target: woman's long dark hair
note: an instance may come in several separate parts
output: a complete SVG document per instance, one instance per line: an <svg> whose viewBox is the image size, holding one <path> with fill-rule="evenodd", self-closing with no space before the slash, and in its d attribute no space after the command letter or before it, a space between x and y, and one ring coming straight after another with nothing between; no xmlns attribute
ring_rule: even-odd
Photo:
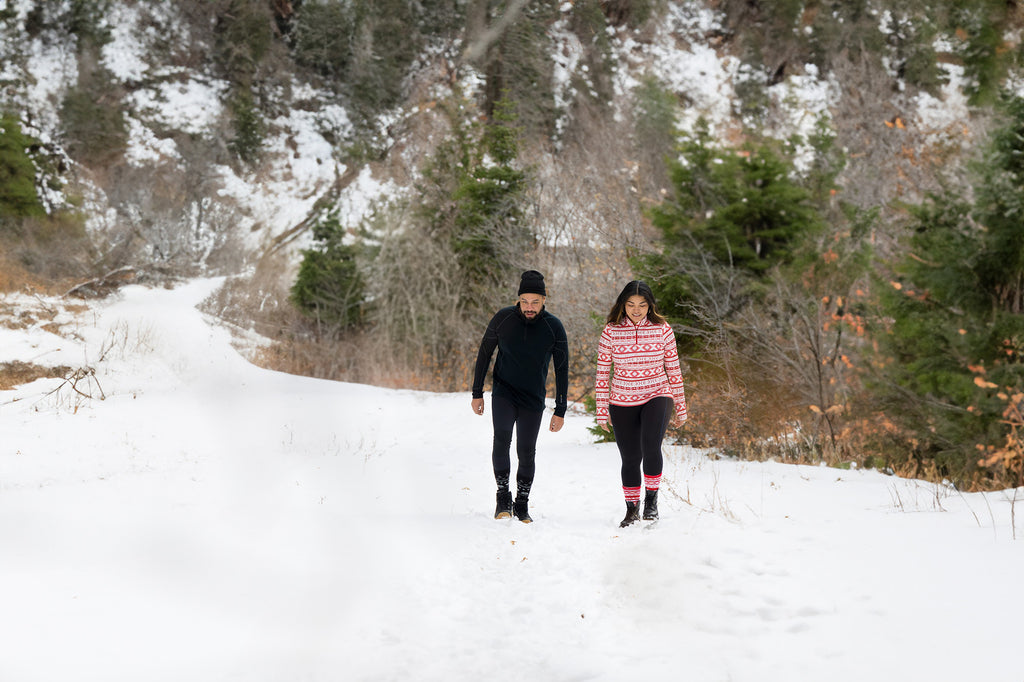
<svg viewBox="0 0 1024 682"><path fill-rule="evenodd" d="M635 280L628 283L620 293L607 318L607 323L614 324L619 324L625 316L625 303L631 296L642 296L648 304L647 318L653 324L662 324L666 322L666 318L657 310L654 296L652 290L645 282Z"/></svg>

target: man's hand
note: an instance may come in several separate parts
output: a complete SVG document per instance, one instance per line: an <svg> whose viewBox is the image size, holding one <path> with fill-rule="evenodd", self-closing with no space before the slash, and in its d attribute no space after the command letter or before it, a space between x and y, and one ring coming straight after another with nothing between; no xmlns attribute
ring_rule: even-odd
<svg viewBox="0 0 1024 682"><path fill-rule="evenodd" d="M474 398L471 402L471 406L474 413L478 415L482 415L484 411L484 402L483 398Z"/></svg>
<svg viewBox="0 0 1024 682"><path fill-rule="evenodd" d="M563 426L564 422L564 418L557 416L552 416L549 428L551 432L556 432L560 431Z"/></svg>

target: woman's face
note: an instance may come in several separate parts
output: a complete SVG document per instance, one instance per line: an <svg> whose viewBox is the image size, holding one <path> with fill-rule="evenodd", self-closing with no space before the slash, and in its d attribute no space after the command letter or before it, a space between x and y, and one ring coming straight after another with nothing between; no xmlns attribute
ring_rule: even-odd
<svg viewBox="0 0 1024 682"><path fill-rule="evenodd" d="M645 318L648 312L648 305L647 301L643 296L633 295L628 298L625 303L625 311L629 319L636 325Z"/></svg>

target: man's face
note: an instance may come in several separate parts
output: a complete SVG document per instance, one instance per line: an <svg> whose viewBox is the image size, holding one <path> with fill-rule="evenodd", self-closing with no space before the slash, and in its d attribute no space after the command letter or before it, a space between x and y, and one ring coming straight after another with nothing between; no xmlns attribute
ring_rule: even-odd
<svg viewBox="0 0 1024 682"><path fill-rule="evenodd" d="M538 294L523 294L519 296L518 302L520 309L525 317L529 319L535 318L544 306L545 297Z"/></svg>

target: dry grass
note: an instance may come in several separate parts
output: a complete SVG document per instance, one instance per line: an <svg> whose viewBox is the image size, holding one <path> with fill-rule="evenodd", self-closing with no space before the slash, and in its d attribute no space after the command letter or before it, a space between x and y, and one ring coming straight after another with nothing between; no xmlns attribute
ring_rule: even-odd
<svg viewBox="0 0 1024 682"><path fill-rule="evenodd" d="M383 350L380 340L373 333L363 332L351 334L338 340L307 338L282 339L259 350L252 361L262 367L297 375L393 388L444 392L451 391L468 391L471 385L474 357L454 357L442 367L428 358L415 359L403 357L400 351Z"/></svg>
<svg viewBox="0 0 1024 682"><path fill-rule="evenodd" d="M20 240L8 235L0 237L0 293L26 292L44 295L62 295L85 277L73 274L82 269L77 267L62 268L56 261L69 258L65 252L80 248L82 244L73 244L69 246L54 246L53 242L39 243L34 234ZM47 263L46 267L29 267L25 262L46 262L51 252L57 253L52 256L54 263Z"/></svg>
<svg viewBox="0 0 1024 682"><path fill-rule="evenodd" d="M71 368L65 366L49 367L18 361L0 363L0 390L10 390L20 385L27 384L41 378L64 378L72 372Z"/></svg>
<svg viewBox="0 0 1024 682"><path fill-rule="evenodd" d="M4 246L0 243L0 292L32 291L47 294L57 293L63 283L48 280L32 273L16 260L9 257Z"/></svg>

